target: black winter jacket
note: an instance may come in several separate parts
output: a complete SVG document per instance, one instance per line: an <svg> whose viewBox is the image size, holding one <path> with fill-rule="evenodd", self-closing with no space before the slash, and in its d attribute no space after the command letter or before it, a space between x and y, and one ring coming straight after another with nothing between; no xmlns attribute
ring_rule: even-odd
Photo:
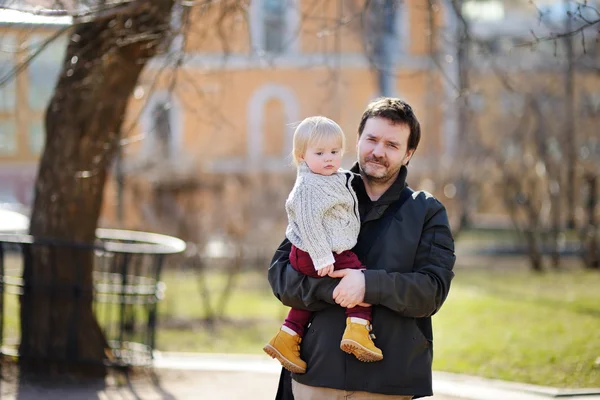
<svg viewBox="0 0 600 400"><path fill-rule="evenodd" d="M406 169L403 167L397 180L378 201L371 203L366 193L361 179L354 179L361 212L362 227L357 245L353 250L367 268L364 272L366 289L364 301L373 305L373 332L376 336L375 343L383 352L384 360L372 363L364 363L340 350L339 344L345 328L345 310L333 301L333 291L339 280L327 277L313 278L300 274L290 266L288 260L291 245L286 239L278 249L269 268L268 278L275 296L285 305L316 312L301 344L301 356L309 365L305 374L293 374L293 379L306 385L346 390L419 397L432 395L432 371L433 339L431 317L441 307L449 292L455 258L453 241L445 209L441 203L427 192L414 192L398 210L397 203L403 190L411 190L405 187Z"/></svg>

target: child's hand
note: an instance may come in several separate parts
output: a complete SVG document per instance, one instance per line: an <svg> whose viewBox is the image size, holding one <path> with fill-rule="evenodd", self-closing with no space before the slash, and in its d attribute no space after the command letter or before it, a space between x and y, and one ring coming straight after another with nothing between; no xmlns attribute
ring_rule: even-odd
<svg viewBox="0 0 600 400"><path fill-rule="evenodd" d="M333 272L334 270L334 265L332 264L329 265L317 271L319 276L322 277L326 276Z"/></svg>

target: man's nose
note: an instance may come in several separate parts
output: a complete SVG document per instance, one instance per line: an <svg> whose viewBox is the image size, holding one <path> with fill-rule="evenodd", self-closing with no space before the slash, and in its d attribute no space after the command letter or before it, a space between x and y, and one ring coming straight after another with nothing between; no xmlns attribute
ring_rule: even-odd
<svg viewBox="0 0 600 400"><path fill-rule="evenodd" d="M378 157L383 157L385 154L385 152L382 144L377 144L374 148L372 152L373 156Z"/></svg>

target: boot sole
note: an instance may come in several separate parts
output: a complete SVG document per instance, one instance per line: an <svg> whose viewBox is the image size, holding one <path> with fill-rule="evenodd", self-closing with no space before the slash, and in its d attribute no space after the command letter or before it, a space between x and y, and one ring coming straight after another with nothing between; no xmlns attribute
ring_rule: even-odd
<svg viewBox="0 0 600 400"><path fill-rule="evenodd" d="M306 372L306 369L299 366L295 364L286 358L274 347L269 344L262 348L268 355L274 359L278 360L285 369L293 373L302 374Z"/></svg>
<svg viewBox="0 0 600 400"><path fill-rule="evenodd" d="M353 354L357 359L363 362L373 362L382 360L383 356L364 347L358 343L352 340L346 339L341 340L340 349L349 354Z"/></svg>

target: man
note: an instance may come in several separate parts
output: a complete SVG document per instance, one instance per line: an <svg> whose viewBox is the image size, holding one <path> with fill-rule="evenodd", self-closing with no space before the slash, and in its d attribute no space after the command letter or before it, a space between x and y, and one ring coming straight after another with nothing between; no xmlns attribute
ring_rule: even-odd
<svg viewBox="0 0 600 400"><path fill-rule="evenodd" d="M358 164L351 169L363 178L352 180L358 197L361 220L361 231L354 251L365 266L365 270L341 270L335 272L336 278L312 278L296 272L289 264L290 243L285 240L275 254L268 275L274 294L285 305L314 312L314 317L301 343L301 357L307 364L306 374L292 374L291 385L295 400L332 399L390 399L408 399L432 395L432 333L431 316L438 311L448 294L455 260L454 245L446 212L442 204L427 192L413 192L406 184L407 167L420 141L420 125L410 106L399 99L381 98L368 105L360 121L357 144ZM383 351L383 361L364 363L340 350L339 343L346 325L344 307L352 307L364 303L372 305L374 343ZM283 370L278 399L292 398L289 392L290 381Z"/></svg>

